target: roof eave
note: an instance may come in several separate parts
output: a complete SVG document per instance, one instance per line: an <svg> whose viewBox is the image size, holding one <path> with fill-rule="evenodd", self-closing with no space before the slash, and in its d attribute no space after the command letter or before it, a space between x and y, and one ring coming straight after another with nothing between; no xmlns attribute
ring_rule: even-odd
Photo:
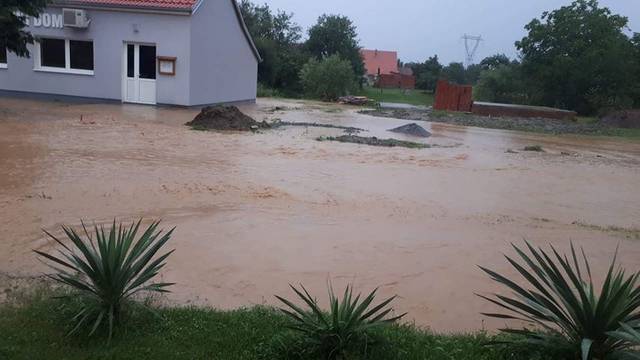
<svg viewBox="0 0 640 360"><path fill-rule="evenodd" d="M113 11L125 11L132 12L153 13L157 13L177 15L191 15L196 7L202 2L200 0L194 7L174 8L158 7L121 5L113 4L83 4L82 1L66 0L56 0L49 6L56 7L64 7L71 6L82 9L91 9Z"/></svg>
<svg viewBox="0 0 640 360"><path fill-rule="evenodd" d="M231 0L235 10L237 18L240 23L244 34L258 62L258 63L262 63L263 59L260 54L245 22L240 8L236 0Z"/></svg>

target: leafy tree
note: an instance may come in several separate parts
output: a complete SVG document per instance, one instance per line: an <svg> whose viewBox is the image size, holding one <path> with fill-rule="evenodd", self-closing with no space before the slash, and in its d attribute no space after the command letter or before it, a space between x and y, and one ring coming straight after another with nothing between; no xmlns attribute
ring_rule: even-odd
<svg viewBox="0 0 640 360"><path fill-rule="evenodd" d="M300 75L304 90L306 96L323 100L331 101L347 94L353 90L356 84L354 80L354 75L352 67L349 61L341 59L339 55L333 55L320 60L315 58L311 58L308 63L304 65Z"/></svg>
<svg viewBox="0 0 640 360"><path fill-rule="evenodd" d="M483 69L482 65L478 64L470 64L465 70L465 84L474 85L477 83L483 70Z"/></svg>
<svg viewBox="0 0 640 360"><path fill-rule="evenodd" d="M297 43L301 38L301 27L292 21L293 14L279 11L275 15L267 4L259 6L254 4L249 0L242 0L240 4L241 11L245 22L252 36L256 38L264 38L269 39L281 45L289 45Z"/></svg>
<svg viewBox="0 0 640 360"><path fill-rule="evenodd" d="M640 107L640 63L637 63L635 77L636 81L634 82L635 86L632 90L632 96L634 100L634 108ZM633 45L635 49L635 58L640 60L640 33L635 33L631 40Z"/></svg>
<svg viewBox="0 0 640 360"><path fill-rule="evenodd" d="M27 16L37 17L44 9L49 1L47 0L0 0L0 49L5 48L10 51L21 57L29 57L29 52L27 48L27 44L32 44L34 40L33 36L27 31L25 31Z"/></svg>
<svg viewBox="0 0 640 360"><path fill-rule="evenodd" d="M497 55L490 56L482 60L480 64L483 70L493 70L498 68L498 67L511 64L510 59L506 55L502 54L495 54Z"/></svg>
<svg viewBox="0 0 640 360"><path fill-rule="evenodd" d="M438 80L442 71L443 67L440 63L437 55L433 55L435 56L430 57L423 63L416 63L408 65L413 69L416 78L416 87L420 89L434 92L436 88Z"/></svg>
<svg viewBox="0 0 640 360"><path fill-rule="evenodd" d="M462 84L466 84L466 71L463 63L453 62L443 68L442 73L442 77L450 82L462 85Z"/></svg>
<svg viewBox="0 0 640 360"><path fill-rule="evenodd" d="M302 36L300 27L292 20L293 14L280 11L274 13L267 4L259 6L248 0L242 0L240 6L245 22L263 59L259 65L258 74L258 79L260 83L269 87L283 89L290 94L301 90L299 74L308 57L302 52L298 43Z"/></svg>
<svg viewBox="0 0 640 360"><path fill-rule="evenodd" d="M637 73L638 58L631 40L623 31L627 28L628 18L613 14L608 8L599 6L598 0L576 0L572 4L550 12L543 13L541 18L533 20L525 27L529 34L515 44L521 53L525 75L540 87L541 98L537 100L545 105L572 109L584 114L591 114L603 108L630 106L633 101L635 85L639 79L629 75Z"/></svg>
<svg viewBox="0 0 640 360"><path fill-rule="evenodd" d="M478 83L474 90L474 96L477 100L504 103L530 104L530 87L523 75L521 65L516 62L510 63L498 65L481 73Z"/></svg>
<svg viewBox="0 0 640 360"><path fill-rule="evenodd" d="M325 15L319 17L318 22L309 29L309 37L306 43L306 48L312 56L319 60L329 57L333 55L336 55L350 62L355 79L359 81L365 73L365 67L360 52L360 47L357 38L357 33L355 25L348 17L335 15Z"/></svg>

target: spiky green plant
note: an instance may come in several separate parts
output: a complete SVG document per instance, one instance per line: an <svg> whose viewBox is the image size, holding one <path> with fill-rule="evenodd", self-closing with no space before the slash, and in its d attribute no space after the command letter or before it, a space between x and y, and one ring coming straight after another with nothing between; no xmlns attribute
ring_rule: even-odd
<svg viewBox="0 0 640 360"><path fill-rule="evenodd" d="M142 219L130 226L116 225L115 219L110 229L106 233L104 226L94 225L94 237L90 234L83 222L82 227L85 239L72 228L65 226L61 227L71 244L67 244L45 230L47 235L62 247L55 256L41 251L34 251L56 272L48 276L56 281L69 286L80 294L82 305L80 310L72 319L75 325L69 334L75 333L85 325L91 325L90 337L103 324L107 323L110 340L115 326L120 320L123 304L134 295L142 291L159 292L169 292L165 289L174 283L149 283L166 264L166 260L173 250L161 256L156 256L160 249L169 241L174 229L163 234L163 230L158 230L159 222L152 222L140 237L136 238L141 225Z"/></svg>
<svg viewBox="0 0 640 360"><path fill-rule="evenodd" d="M315 300L301 284L300 290L290 284L291 288L306 305L306 309L298 306L283 297L275 296L289 308L280 310L294 321L288 328L302 333L311 344L318 349L328 359L335 359L341 356L357 342L362 339L371 328L396 322L407 314L386 318L393 310L386 307L397 297L394 296L372 307L378 289L373 290L368 296L361 300L361 293L353 298L353 286L347 286L341 300L336 296L331 285L329 285L329 308L328 312L323 311Z"/></svg>
<svg viewBox="0 0 640 360"><path fill-rule="evenodd" d="M628 343L630 347L634 347L636 350L628 350L623 353L623 357L629 359L640 360L640 321L633 324L621 324L621 329L609 333L610 336L621 341Z"/></svg>
<svg viewBox="0 0 640 360"><path fill-rule="evenodd" d="M585 360L590 359L603 359L616 352L628 348L628 343L611 337L607 334L618 329L620 323L632 322L640 319L640 288L637 284L640 273L629 275L616 264L617 250L601 288L598 292L594 285L588 260L583 249L581 253L584 269L580 264L575 248L572 243L570 258L559 254L552 245L550 254L540 248L535 248L527 241L528 254L517 246L512 245L523 262L518 262L505 255L507 260L525 280L526 286L519 285L514 281L491 270L481 267L492 279L505 286L513 292L512 297L496 294L492 297L478 295L508 311L507 313L484 313L490 317L523 321L533 325L534 329L502 329L502 331L518 335L519 340L543 346L554 346L560 343Z"/></svg>

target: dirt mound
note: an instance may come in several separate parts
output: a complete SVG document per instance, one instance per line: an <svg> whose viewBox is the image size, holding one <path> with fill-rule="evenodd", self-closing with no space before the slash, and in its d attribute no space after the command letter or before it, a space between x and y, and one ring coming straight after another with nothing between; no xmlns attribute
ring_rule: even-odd
<svg viewBox="0 0 640 360"><path fill-rule="evenodd" d="M431 136L432 134L422 127L414 123L413 123L387 130L391 132L400 133L413 136L426 138Z"/></svg>
<svg viewBox="0 0 640 360"><path fill-rule="evenodd" d="M204 130L227 130L246 131L255 130L261 128L270 128L269 124L265 122L259 123L252 118L244 114L235 106L210 106L202 109L201 113L196 116L193 121L184 124L195 129Z"/></svg>
<svg viewBox="0 0 640 360"><path fill-rule="evenodd" d="M640 109L636 109L634 110L626 110L613 112L605 116L601 119L601 123L602 123L608 126L623 128L640 128Z"/></svg>

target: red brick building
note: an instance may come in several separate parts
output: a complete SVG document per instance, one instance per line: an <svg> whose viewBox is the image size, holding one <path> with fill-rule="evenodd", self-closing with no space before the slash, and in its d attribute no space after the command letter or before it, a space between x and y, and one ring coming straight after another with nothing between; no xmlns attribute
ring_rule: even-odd
<svg viewBox="0 0 640 360"><path fill-rule="evenodd" d="M397 52L393 51L372 50L362 49L361 54L365 65L367 81L373 86L383 88L414 89L416 81L410 68L398 68L398 57Z"/></svg>

